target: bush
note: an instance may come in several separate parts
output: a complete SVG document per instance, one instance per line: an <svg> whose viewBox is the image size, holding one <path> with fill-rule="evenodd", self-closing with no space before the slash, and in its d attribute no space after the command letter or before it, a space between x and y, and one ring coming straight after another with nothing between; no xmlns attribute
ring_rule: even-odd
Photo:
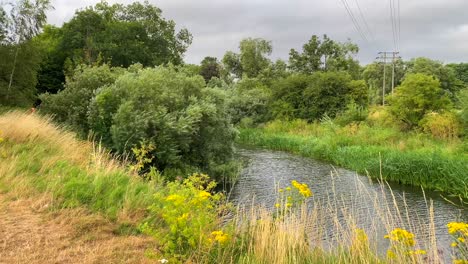
<svg viewBox="0 0 468 264"><path fill-rule="evenodd" d="M233 152L233 143L236 133L230 122L226 106L226 96L224 91L216 88L206 88L202 76L191 76L184 72L172 67L149 68L141 69L134 72L127 72L118 78L114 84L105 86L98 90L90 105L88 119L90 127L102 141L121 153L127 151L143 142L155 145L153 164L161 171L167 168L183 168L188 165L196 167L208 172L216 167L229 161Z"/></svg>
<svg viewBox="0 0 468 264"><path fill-rule="evenodd" d="M367 100L367 90L365 82L361 81L353 81L348 73L344 72L316 72L310 75L306 75L296 74L280 80L273 85L272 90L273 97L272 110L274 118L290 119L294 119L298 118L313 121L319 119L325 114L331 117L335 117L339 113L346 109L346 105L351 102L355 102L359 105L364 105Z"/></svg>
<svg viewBox="0 0 468 264"><path fill-rule="evenodd" d="M254 124L258 124L267 121L269 117L269 105L271 98L271 94L268 88L255 79L244 78L244 79L235 85L233 89L229 90L229 111L233 124L238 124L243 118L250 118Z"/></svg>
<svg viewBox="0 0 468 264"><path fill-rule="evenodd" d="M211 193L217 184L210 182L207 175L199 174L194 174L182 182L174 182L168 183L167 187L155 194L153 202L149 209L153 217L139 228L145 233L155 237L162 245L163 253L174 257L173 261L186 260L198 252L209 252L211 249L227 245L230 238L228 234L219 229L220 224L218 215L222 207L219 206L224 199L222 195L218 193L215 194Z"/></svg>
<svg viewBox="0 0 468 264"><path fill-rule="evenodd" d="M365 108L359 105L354 102L350 102L352 103L348 104L346 110L338 114L335 120L336 123L343 126L355 122L360 122L365 121L368 115L368 110Z"/></svg>
<svg viewBox="0 0 468 264"><path fill-rule="evenodd" d="M433 112L426 114L424 118L420 121L420 127L422 127L423 131L431 135L435 138L446 140L452 140L457 139L461 132L462 128L461 123L457 116L451 112L445 112L441 114Z"/></svg>
<svg viewBox="0 0 468 264"><path fill-rule="evenodd" d="M404 124L400 121L393 115L389 112L387 107L378 106L376 107L371 107L369 110L368 115L366 120L369 125L382 127L393 128L402 128Z"/></svg>
<svg viewBox="0 0 468 264"><path fill-rule="evenodd" d="M123 71L121 68L112 68L106 65L96 67L86 66L77 67L72 77L67 79L64 89L56 94L44 94L40 96L42 103L40 107L42 113L53 115L56 120L71 126L77 132L82 136L87 136L89 129L87 119L88 109L91 99L97 89L103 86L112 84Z"/></svg>
<svg viewBox="0 0 468 264"><path fill-rule="evenodd" d="M411 128L417 126L424 115L430 112L435 112L452 108L451 107L451 102L442 89L439 81L432 76L421 74L407 74L401 85L397 87L395 93L388 97L389 107L390 112L397 118L401 120Z"/></svg>

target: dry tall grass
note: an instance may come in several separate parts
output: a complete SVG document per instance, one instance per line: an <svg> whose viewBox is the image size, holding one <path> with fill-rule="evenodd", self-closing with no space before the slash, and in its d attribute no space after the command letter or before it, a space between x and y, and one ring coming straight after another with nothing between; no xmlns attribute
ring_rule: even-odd
<svg viewBox="0 0 468 264"><path fill-rule="evenodd" d="M315 201L307 206L305 204L283 217L275 217L274 211L264 208L258 208L253 205L245 209L239 209L233 221L237 227L236 231L237 241L232 242L235 247L226 250L234 253L221 256L219 263L254 263L258 264L309 263L340 263L344 264L379 263L396 263L400 264L415 263L451 263L450 251L444 251L449 245L439 245L435 230L433 206L430 200L421 205L429 215L428 219L418 219L417 215L409 215L407 206L399 206L395 196L383 190L391 188L382 182L381 191L370 191L362 185L358 194L368 200L377 216L363 228L363 223L358 220L363 216L357 215L358 208L344 208L339 199ZM392 244L384 238L384 234L388 234L396 228L403 228L415 234L415 245L398 252L394 258L387 258L386 253L387 249L391 249ZM420 249L427 252L423 254L410 255L409 250L415 251ZM235 262L229 258L233 254L241 255Z"/></svg>
<svg viewBox="0 0 468 264"><path fill-rule="evenodd" d="M50 117L44 117L34 113L15 111L4 113L0 118L0 129L3 137L16 143L24 143L33 141L44 144L59 151L55 156L63 156L76 164L88 169L96 168L103 169L109 172L115 170L122 168L120 164L114 159L99 145L95 145L90 142L77 140L75 134L53 123Z"/></svg>

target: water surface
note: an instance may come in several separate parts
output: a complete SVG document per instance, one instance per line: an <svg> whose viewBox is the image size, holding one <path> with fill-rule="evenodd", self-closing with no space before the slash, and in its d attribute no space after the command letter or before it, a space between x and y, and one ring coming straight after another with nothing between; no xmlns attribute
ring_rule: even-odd
<svg viewBox="0 0 468 264"><path fill-rule="evenodd" d="M468 221L468 213L466 209L451 203L436 193L426 192L418 188L393 184L389 186L371 180L352 171L334 167L329 164L283 152L255 149L238 149L237 153L241 158L246 159L246 164L238 181L231 191L230 198L233 202L241 206L264 206L273 210L277 197L277 189L286 187L293 180L308 184L314 194L309 203L309 208L320 208L320 212L324 219L320 225L324 233L320 240L331 241L338 236L337 231L337 221L345 225L354 222L357 227L367 230L371 239L375 242L380 251L385 251L389 244L382 238L388 231L390 225L409 229L415 233L422 248L431 238L431 230L435 230L437 246L443 252L444 258L448 260L451 239L447 232L446 223L454 221ZM311 231L317 223L310 223Z"/></svg>

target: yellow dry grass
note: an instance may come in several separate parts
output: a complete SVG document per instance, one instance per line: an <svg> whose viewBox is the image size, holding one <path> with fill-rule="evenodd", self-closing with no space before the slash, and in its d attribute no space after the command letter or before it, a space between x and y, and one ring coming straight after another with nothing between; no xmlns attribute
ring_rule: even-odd
<svg viewBox="0 0 468 264"><path fill-rule="evenodd" d="M27 263L31 264L54 263L151 263L144 255L145 250L153 245L152 239L144 236L118 236L113 233L116 223L112 223L100 216L87 213L85 209L61 210L52 213L48 211L48 198L37 197L26 199L12 200L6 195L0 193L0 263Z"/></svg>
<svg viewBox="0 0 468 264"><path fill-rule="evenodd" d="M88 169L95 168L103 169L110 171L121 168L120 164L110 157L112 156L99 145L97 146L90 142L77 140L75 134L66 130L61 127L56 125L52 122L50 117L44 117L37 114L17 111L11 111L0 116L0 126L1 136L10 140L16 143L25 143L31 141L39 141L44 143L52 148L56 149L60 152L56 157L66 156L68 161L69 160L76 164ZM48 161L54 164L54 159Z"/></svg>

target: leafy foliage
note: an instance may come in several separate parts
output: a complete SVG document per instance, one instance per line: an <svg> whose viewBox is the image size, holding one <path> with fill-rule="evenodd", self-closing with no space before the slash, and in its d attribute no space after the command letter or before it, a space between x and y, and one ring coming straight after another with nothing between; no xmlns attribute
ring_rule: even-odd
<svg viewBox="0 0 468 264"><path fill-rule="evenodd" d="M463 86L463 82L457 79L455 72L452 68L444 65L440 62L425 58L422 57L413 59L407 63L408 65L407 74L419 73L433 76L440 81L441 88L446 92L449 97L453 100L456 98L456 94Z"/></svg>
<svg viewBox="0 0 468 264"><path fill-rule="evenodd" d="M277 117L301 118L311 121L321 118L325 114L333 117L338 113L345 109L346 105L351 101L360 102L366 102L367 90L363 82L354 82L349 74L345 72L317 72L310 75L292 75L284 79L277 82L273 87L273 97L274 99L272 112Z"/></svg>
<svg viewBox="0 0 468 264"><path fill-rule="evenodd" d="M206 83L208 83L213 77L217 77L217 78L221 77L221 66L216 57L205 57L202 61L200 67L200 75L204 78Z"/></svg>
<svg viewBox="0 0 468 264"><path fill-rule="evenodd" d="M356 77L359 71L359 66L358 62L354 60L353 55L357 53L359 49L356 45L350 42L342 43L336 42L328 37L327 35L323 35L322 41L317 35L313 35L308 43L304 44L302 53L300 53L294 49L291 49L289 56L290 67L293 71L303 73L308 73L308 74L319 71L347 71L351 74Z"/></svg>
<svg viewBox="0 0 468 264"><path fill-rule="evenodd" d="M424 115L430 112L435 112L446 109L450 109L451 105L450 100L441 87L439 80L438 80L433 77L419 73L417 74L408 74L405 78L401 85L397 87L396 91L393 95L389 96L388 101L390 105L390 110L395 116L403 121L410 127L417 126Z"/></svg>
<svg viewBox="0 0 468 264"><path fill-rule="evenodd" d="M242 78L244 74L248 77L252 78L256 77L260 74L262 70L266 69L269 65L271 63L267 56L271 54L272 50L271 42L263 39L257 38L255 39L249 38L242 40L239 45L240 54L228 51L223 58L223 62L227 70L239 78Z"/></svg>
<svg viewBox="0 0 468 264"><path fill-rule="evenodd" d="M160 67L152 69L142 69L127 72L117 79L114 84L102 87L96 94L90 105L89 120L90 127L94 133L115 150L122 152L126 151L144 141L152 144L156 147L154 163L158 169L163 170L168 167L179 168L189 165L208 170L226 162L231 158L233 141L235 136L235 132L227 114L225 93L218 89L205 87L204 79L199 75L191 76L173 67L166 68Z"/></svg>
<svg viewBox="0 0 468 264"><path fill-rule="evenodd" d="M46 12L50 7L50 0L21 0L14 3L10 3L10 12L8 15L2 5L0 12L0 55L2 58L2 63L0 63L0 102L9 105L31 105L35 95L35 87L37 80L36 74L38 70L41 57L37 44L32 39L40 32L46 21Z"/></svg>
<svg viewBox="0 0 468 264"><path fill-rule="evenodd" d="M141 226L140 229L145 233L153 236L162 243L164 252L173 257L173 262L185 260L199 250L204 252L224 246L228 243L229 235L218 229L220 225L218 216L223 196L219 193L211 194L217 183L210 182L208 175L198 174L194 174L182 182L172 182L168 184L166 188L155 194L153 202L149 209L152 214L152 219Z"/></svg>
<svg viewBox="0 0 468 264"><path fill-rule="evenodd" d="M107 65L92 67L83 65L75 70L74 75L68 79L66 84L65 89L56 94L44 94L39 97L42 101L41 107L41 111L47 114L52 114L57 121L67 124L84 137L89 133L89 128L87 120L88 108L93 97L97 89L103 86L112 84L122 72L124 69L116 68L112 68Z"/></svg>

